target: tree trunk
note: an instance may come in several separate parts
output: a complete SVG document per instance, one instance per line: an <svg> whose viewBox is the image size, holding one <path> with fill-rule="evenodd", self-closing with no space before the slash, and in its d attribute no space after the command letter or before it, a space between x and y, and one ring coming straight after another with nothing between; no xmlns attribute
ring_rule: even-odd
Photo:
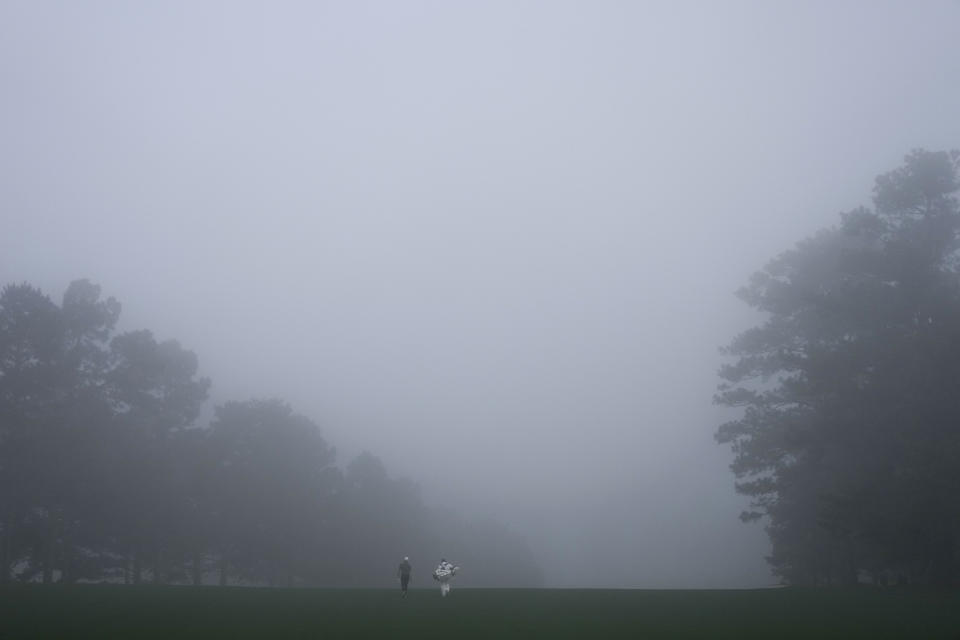
<svg viewBox="0 0 960 640"><path fill-rule="evenodd" d="M152 580L153 584L163 584L163 555L162 551L158 551L155 557Z"/></svg>
<svg viewBox="0 0 960 640"><path fill-rule="evenodd" d="M134 552L133 561L133 584L138 586L141 582L142 574L142 569L140 559L140 554L139 550Z"/></svg>
<svg viewBox="0 0 960 640"><path fill-rule="evenodd" d="M194 551L192 559L192 584L195 586L199 586L202 582L201 553Z"/></svg>
<svg viewBox="0 0 960 640"><path fill-rule="evenodd" d="M46 585L52 583L53 575L54 552L55 538L54 525L51 516L47 522L46 530L44 536L44 542L42 552L42 582Z"/></svg>
<svg viewBox="0 0 960 640"><path fill-rule="evenodd" d="M851 540L848 538L844 540L844 563L842 568L843 574L843 583L847 586L857 586L859 583L859 569L857 559L856 547Z"/></svg>
<svg viewBox="0 0 960 640"><path fill-rule="evenodd" d="M73 584L76 580L76 572L74 552L70 535L66 522L63 522L61 526L60 560L61 570L61 574L59 582L65 584Z"/></svg>
<svg viewBox="0 0 960 640"><path fill-rule="evenodd" d="M0 538L0 584L8 584L10 580L11 551L12 547L12 538L13 520L12 515L8 512L5 517L3 528L2 540Z"/></svg>
<svg viewBox="0 0 960 640"><path fill-rule="evenodd" d="M61 560L61 573L59 582L63 584L73 584L75 580L73 561L72 554L69 545L65 542L62 549Z"/></svg>
<svg viewBox="0 0 960 640"><path fill-rule="evenodd" d="M954 585L956 568L953 539L948 526L941 525L940 529L935 533L936 537L931 547L929 569L929 581L932 586L942 589L948 589Z"/></svg>
<svg viewBox="0 0 960 640"><path fill-rule="evenodd" d="M220 561L220 565L219 586L226 586L227 582L227 561L225 556L221 555Z"/></svg>

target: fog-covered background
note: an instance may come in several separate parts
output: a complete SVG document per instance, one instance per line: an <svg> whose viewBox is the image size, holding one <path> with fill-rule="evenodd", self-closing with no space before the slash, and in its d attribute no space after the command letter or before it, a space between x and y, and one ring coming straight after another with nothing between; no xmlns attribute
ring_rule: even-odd
<svg viewBox="0 0 960 640"><path fill-rule="evenodd" d="M734 494L729 451L713 442L713 431L727 414L711 404L722 345L757 319L732 293L769 259L868 198L874 175L892 168L911 147L946 148L960 146L960 5L956 2L637 2L43 3L4 1L0 12L0 282L29 281L58 298L71 280L86 276L124 304L121 329L147 328L198 353L202 373L214 379L210 403L278 395L318 422L343 459L368 448L392 471L419 482L427 502L499 519L526 536L551 586L734 587L771 584L762 529L737 520L747 501Z"/></svg>

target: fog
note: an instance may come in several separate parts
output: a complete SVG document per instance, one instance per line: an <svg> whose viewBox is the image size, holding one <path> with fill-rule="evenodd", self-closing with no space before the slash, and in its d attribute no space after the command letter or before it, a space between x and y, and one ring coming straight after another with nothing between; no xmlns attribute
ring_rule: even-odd
<svg viewBox="0 0 960 640"><path fill-rule="evenodd" d="M723 344L759 319L733 295L754 271L802 238L837 221L837 213L869 201L873 178L913 148L960 147L960 2L438 3L319 3L3 3L0 12L0 281L37 284L57 300L71 280L87 277L123 303L122 329L148 328L193 350L213 384L208 405L254 397L280 397L319 423L342 462L367 449L383 459L391 473L417 481L426 502L500 520L525 535L551 586L744 587L771 584L763 526L738 521L747 501L734 493L729 453L712 435L728 413L712 405Z"/></svg>

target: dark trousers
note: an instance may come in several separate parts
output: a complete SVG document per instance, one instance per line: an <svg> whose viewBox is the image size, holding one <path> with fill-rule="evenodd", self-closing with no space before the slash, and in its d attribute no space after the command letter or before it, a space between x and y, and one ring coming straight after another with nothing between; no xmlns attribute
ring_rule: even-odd
<svg viewBox="0 0 960 640"><path fill-rule="evenodd" d="M410 578L410 574L401 574L400 578L401 586L402 591L407 591L408 585Z"/></svg>

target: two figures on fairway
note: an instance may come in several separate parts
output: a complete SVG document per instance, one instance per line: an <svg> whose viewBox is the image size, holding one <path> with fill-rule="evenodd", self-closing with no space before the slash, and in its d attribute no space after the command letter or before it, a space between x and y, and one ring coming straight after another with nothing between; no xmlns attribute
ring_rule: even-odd
<svg viewBox="0 0 960 640"><path fill-rule="evenodd" d="M453 577L460 568L442 558L439 564L432 574L433 579L440 582L441 595L446 596L451 587L450 582ZM406 597L412 568L408 557L404 557L398 568L398 576L401 587L402 597Z"/></svg>

